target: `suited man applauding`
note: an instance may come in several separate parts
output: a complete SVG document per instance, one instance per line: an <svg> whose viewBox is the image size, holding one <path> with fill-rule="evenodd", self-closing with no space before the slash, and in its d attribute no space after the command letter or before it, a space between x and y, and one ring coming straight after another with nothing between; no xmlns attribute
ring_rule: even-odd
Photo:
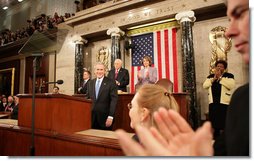
<svg viewBox="0 0 254 161"><path fill-rule="evenodd" d="M82 87L79 87L78 92L82 94L87 94L87 87L89 80L90 82L91 72L87 70L86 69L83 73L83 79L84 81Z"/></svg>
<svg viewBox="0 0 254 161"><path fill-rule="evenodd" d="M122 68L122 61L120 59L116 59L114 62L114 68L109 71L108 77L115 81L118 88L118 90L120 90L124 92L127 92L127 86L129 83L129 73L127 69Z"/></svg>
<svg viewBox="0 0 254 161"><path fill-rule="evenodd" d="M88 83L87 90L87 98L90 98L92 101L92 126L91 124L92 129L112 130L112 127L114 115L118 98L117 91L117 87L115 83L111 78L105 77L105 68L104 64L98 62L95 66L95 72L96 78L92 80Z"/></svg>

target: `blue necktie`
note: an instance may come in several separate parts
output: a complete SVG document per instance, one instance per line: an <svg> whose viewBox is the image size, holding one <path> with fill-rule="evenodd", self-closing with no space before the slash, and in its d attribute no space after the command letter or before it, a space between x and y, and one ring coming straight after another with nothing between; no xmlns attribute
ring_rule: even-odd
<svg viewBox="0 0 254 161"><path fill-rule="evenodd" d="M100 87L100 81L102 80L98 79L97 79L95 88L96 92L95 90L96 94L96 100L98 97L98 95Z"/></svg>

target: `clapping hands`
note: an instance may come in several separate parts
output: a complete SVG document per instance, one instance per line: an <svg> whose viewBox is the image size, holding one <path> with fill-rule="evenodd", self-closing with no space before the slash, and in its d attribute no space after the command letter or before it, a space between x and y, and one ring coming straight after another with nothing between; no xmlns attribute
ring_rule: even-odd
<svg viewBox="0 0 254 161"><path fill-rule="evenodd" d="M119 140L121 146L123 150L126 155L135 156L209 156L213 155L211 124L208 122L204 123L204 125L195 132L194 132L190 126L186 121L180 114L175 111L171 110L167 111L165 108L160 108L159 111L154 113L154 119L157 124L158 128L152 127L151 129L147 129L139 125L135 129L140 140L142 144L142 146L138 143L132 140L127 133L122 130L117 130L116 133Z"/></svg>

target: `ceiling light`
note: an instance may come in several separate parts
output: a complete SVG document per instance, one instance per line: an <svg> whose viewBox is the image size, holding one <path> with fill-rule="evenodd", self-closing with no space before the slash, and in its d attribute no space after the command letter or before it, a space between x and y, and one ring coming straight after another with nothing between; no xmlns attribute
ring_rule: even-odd
<svg viewBox="0 0 254 161"><path fill-rule="evenodd" d="M22 2L24 0L18 0L18 2Z"/></svg>
<svg viewBox="0 0 254 161"><path fill-rule="evenodd" d="M2 10L7 10L9 8L6 6L2 8L4 9Z"/></svg>

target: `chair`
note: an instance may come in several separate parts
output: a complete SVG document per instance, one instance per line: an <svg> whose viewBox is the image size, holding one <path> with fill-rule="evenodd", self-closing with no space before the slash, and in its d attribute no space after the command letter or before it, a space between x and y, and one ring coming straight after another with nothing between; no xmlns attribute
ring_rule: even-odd
<svg viewBox="0 0 254 161"><path fill-rule="evenodd" d="M173 93L173 84L169 79L163 78L161 79L159 79L155 84L159 85L165 88L169 93Z"/></svg>

